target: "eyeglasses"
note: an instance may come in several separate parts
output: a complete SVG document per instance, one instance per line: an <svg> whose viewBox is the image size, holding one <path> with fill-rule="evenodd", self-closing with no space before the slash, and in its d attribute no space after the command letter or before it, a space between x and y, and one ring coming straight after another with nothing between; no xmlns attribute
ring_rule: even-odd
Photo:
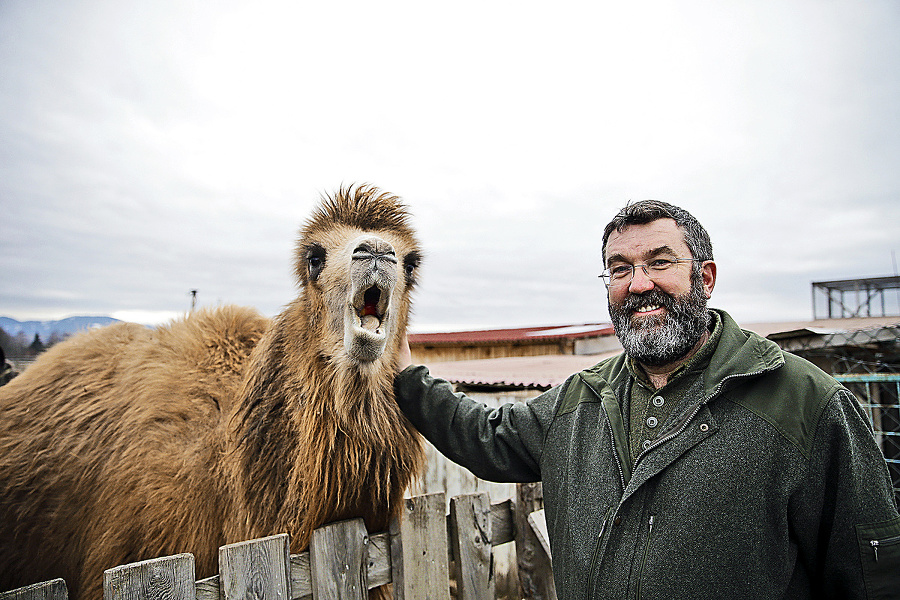
<svg viewBox="0 0 900 600"><path fill-rule="evenodd" d="M647 277L654 281L658 278L664 277L666 273L671 271L676 264L686 262L706 262L701 259L657 258L645 264L617 264L603 271L600 276L608 288L614 288L629 284L633 279L635 268L641 267Z"/></svg>

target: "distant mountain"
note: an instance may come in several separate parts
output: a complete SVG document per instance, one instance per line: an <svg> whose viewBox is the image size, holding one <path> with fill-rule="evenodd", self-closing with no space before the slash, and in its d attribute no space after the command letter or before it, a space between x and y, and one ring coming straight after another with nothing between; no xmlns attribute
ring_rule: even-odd
<svg viewBox="0 0 900 600"><path fill-rule="evenodd" d="M6 317L0 317L0 326L9 336L15 337L22 331L30 342L37 333L43 342L47 342L54 332L61 336L67 336L88 329L105 326L119 321L111 317L97 316L77 316L55 321L30 321L22 322Z"/></svg>

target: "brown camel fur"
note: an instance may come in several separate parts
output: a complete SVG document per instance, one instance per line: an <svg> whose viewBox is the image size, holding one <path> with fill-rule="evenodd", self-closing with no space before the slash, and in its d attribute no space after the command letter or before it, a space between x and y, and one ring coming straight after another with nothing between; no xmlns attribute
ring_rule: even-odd
<svg viewBox="0 0 900 600"><path fill-rule="evenodd" d="M217 549L224 544L284 532L290 533L293 553L307 548L314 528L329 522L362 515L370 531L384 531L398 511L404 491L425 465L421 440L394 403L393 384L400 342L405 333L420 251L404 205L396 198L367 185L342 190L324 199L301 232L294 261L300 294L271 322L248 308L228 307L203 311L154 330L133 324L119 324L79 335L50 349L33 366L0 390L0 590L63 576L73 600L101 599L103 570L152 557L188 552L195 554L198 579L217 572Z"/></svg>

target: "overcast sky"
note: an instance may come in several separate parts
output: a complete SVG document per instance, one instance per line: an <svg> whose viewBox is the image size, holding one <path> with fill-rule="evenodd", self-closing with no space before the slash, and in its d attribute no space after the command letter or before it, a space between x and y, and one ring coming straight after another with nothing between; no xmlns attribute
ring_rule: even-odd
<svg viewBox="0 0 900 600"><path fill-rule="evenodd" d="M582 323L608 320L600 250L602 228L626 201L653 198L678 204L695 214L711 233L720 274L712 302L745 323L811 318L811 281L894 274L892 252L900 253L900 10L897 0L565 1L352 2L47 0L0 0L0 314L22 320L98 314L156 324L190 308L189 290L197 288L199 305L246 304L274 316L295 294L290 261L297 231L322 193L353 182L370 182L407 200L426 253L413 323L418 330Z"/></svg>

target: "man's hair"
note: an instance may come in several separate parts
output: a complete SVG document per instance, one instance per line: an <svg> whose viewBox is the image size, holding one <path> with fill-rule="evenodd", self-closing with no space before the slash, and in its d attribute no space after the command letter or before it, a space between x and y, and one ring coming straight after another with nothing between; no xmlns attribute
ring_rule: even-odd
<svg viewBox="0 0 900 600"><path fill-rule="evenodd" d="M608 239L614 229L620 233L629 225L645 224L664 218L672 218L683 232L685 242L692 254L692 258L704 261L714 260L711 240L705 228L686 210L664 202L655 200L644 200L628 204L618 212L605 228L602 243L602 256L605 265L606 258L605 251Z"/></svg>

